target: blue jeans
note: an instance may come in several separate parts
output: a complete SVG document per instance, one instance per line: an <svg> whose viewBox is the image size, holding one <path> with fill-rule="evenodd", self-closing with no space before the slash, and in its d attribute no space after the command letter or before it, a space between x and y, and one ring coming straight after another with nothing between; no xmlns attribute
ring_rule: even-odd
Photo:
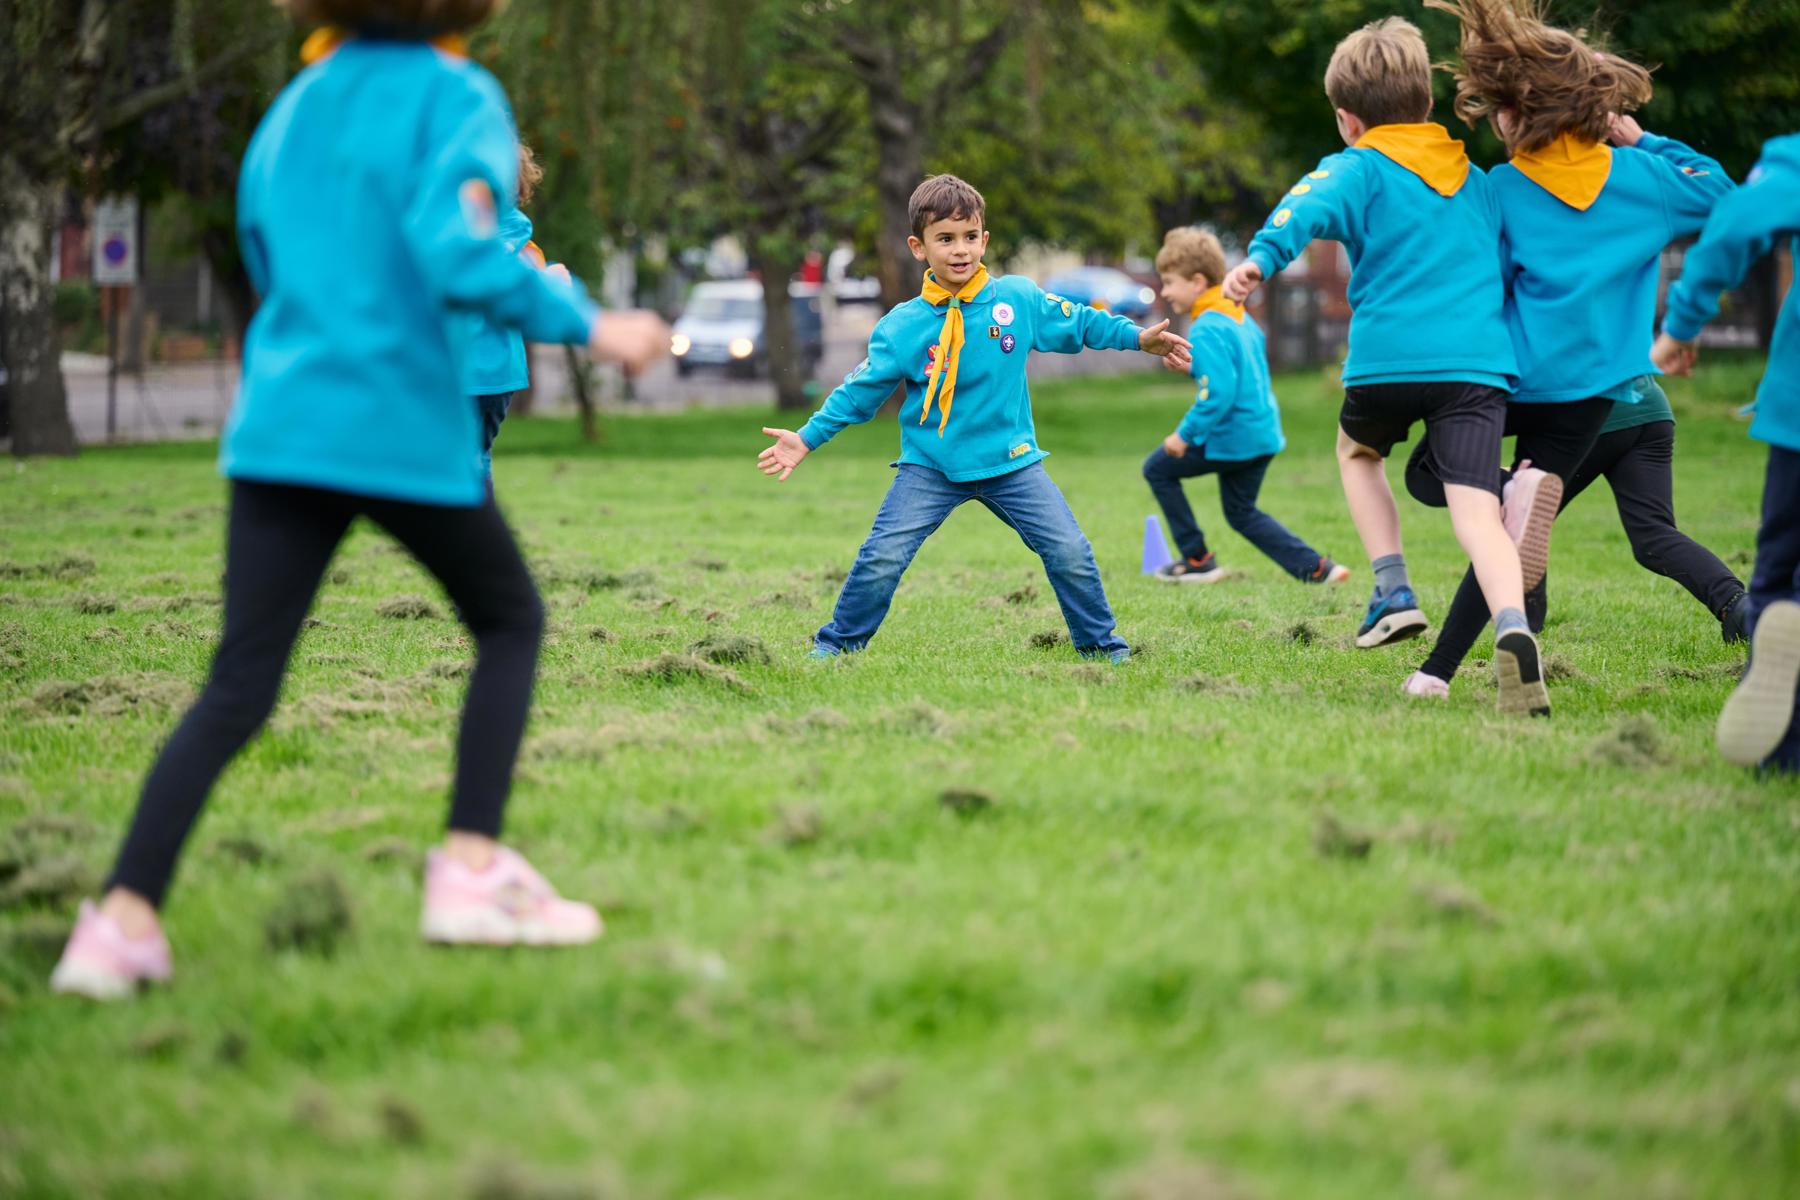
<svg viewBox="0 0 1800 1200"><path fill-rule="evenodd" d="M1218 474L1221 504L1227 524L1295 578L1304 580L1314 575L1323 556L1255 505L1272 455L1241 461L1221 461L1206 459L1198 447L1191 447L1182 457L1173 457L1158 446L1143 463L1143 474L1163 512L1171 534L1183 555L1198 560L1207 555L1206 543L1183 489L1182 480L1209 474Z"/></svg>
<svg viewBox="0 0 1800 1200"><path fill-rule="evenodd" d="M508 392L495 394L475 396L475 400L481 424L482 443L481 448L484 473L491 477L491 448L507 415L511 401L515 393Z"/></svg>
<svg viewBox="0 0 1800 1200"><path fill-rule="evenodd" d="M976 499L1020 535L1026 546L1040 556L1076 648L1085 653L1109 653L1129 648L1118 636L1092 550L1061 493L1038 462L1020 470L980 481L953 482L940 472L913 464L901 464L838 598L831 620L816 633L815 646L838 652L862 650L886 616L901 576L926 538L962 503Z"/></svg>

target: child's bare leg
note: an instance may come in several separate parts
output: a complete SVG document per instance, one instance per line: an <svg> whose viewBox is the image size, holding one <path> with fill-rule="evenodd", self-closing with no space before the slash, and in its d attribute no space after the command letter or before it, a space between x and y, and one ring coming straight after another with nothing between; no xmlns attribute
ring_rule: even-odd
<svg viewBox="0 0 1800 1200"><path fill-rule="evenodd" d="M1370 561L1402 553L1399 517L1395 500L1386 476L1384 459L1375 449L1359 444L1340 428L1338 432L1337 453L1342 485L1351 516Z"/></svg>
<svg viewBox="0 0 1800 1200"><path fill-rule="evenodd" d="M1446 484L1445 493L1455 535L1469 557L1478 582L1491 614L1496 616L1505 609L1523 610L1524 596L1518 552L1502 524L1499 499L1490 491L1464 485Z"/></svg>

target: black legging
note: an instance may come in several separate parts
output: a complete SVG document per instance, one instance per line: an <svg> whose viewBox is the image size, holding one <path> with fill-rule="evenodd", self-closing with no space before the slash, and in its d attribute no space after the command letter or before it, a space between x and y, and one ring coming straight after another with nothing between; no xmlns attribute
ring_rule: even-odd
<svg viewBox="0 0 1800 1200"><path fill-rule="evenodd" d="M1610 483L1620 519L1638 565L1683 586L1716 617L1745 590L1742 582L1715 554L1677 529L1672 497L1672 466L1675 432L1674 422L1660 421L1603 434L1564 490L1563 508L1602 476Z"/></svg>
<svg viewBox="0 0 1800 1200"><path fill-rule="evenodd" d="M1523 461L1570 481L1591 450L1614 405L1609 398L1592 398L1564 403L1508 403L1505 434L1516 437L1513 462L1514 470ZM1466 572L1443 623L1436 644L1420 670L1449 681L1489 622L1490 611L1472 569ZM1406 473L1407 490L1421 502L1438 508L1446 505L1444 486L1429 470L1428 435L1422 436L1408 462ZM1542 583L1527 599L1528 608L1543 606Z"/></svg>
<svg viewBox="0 0 1800 1200"><path fill-rule="evenodd" d="M377 499L318 489L234 481L228 522L223 633L205 689L161 752L146 780L133 822L109 881L160 905L184 843L217 777L273 711L287 661L327 565L354 518L365 515L397 539L441 582L476 642L477 654L463 710L449 827L497 837L530 702L544 617L543 608L514 540L491 496L480 508L455 508Z"/></svg>

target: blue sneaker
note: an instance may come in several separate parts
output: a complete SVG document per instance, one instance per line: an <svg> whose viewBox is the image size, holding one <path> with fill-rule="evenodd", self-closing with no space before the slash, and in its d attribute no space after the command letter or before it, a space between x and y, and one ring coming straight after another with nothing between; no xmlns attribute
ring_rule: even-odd
<svg viewBox="0 0 1800 1200"><path fill-rule="evenodd" d="M1120 665L1129 661L1131 657L1131 651L1128 647L1106 651L1095 648L1079 652L1082 658L1088 660L1097 660L1104 657L1111 665Z"/></svg>
<svg viewBox="0 0 1800 1200"><path fill-rule="evenodd" d="M815 643L806 657L811 660L826 660L838 657L842 652L836 649Z"/></svg>
<svg viewBox="0 0 1800 1200"><path fill-rule="evenodd" d="M1410 587L1400 587L1389 593L1376 592L1371 598L1365 619L1356 636L1357 648L1372 648L1413 638L1425 632L1429 623L1418 607L1416 598Z"/></svg>

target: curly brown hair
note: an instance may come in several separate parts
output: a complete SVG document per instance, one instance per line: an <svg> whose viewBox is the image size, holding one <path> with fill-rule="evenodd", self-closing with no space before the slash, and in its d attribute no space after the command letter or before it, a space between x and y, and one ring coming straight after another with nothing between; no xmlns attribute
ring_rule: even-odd
<svg viewBox="0 0 1800 1200"><path fill-rule="evenodd" d="M539 164L532 148L521 140L518 144L518 175L517 204L521 208L528 204L534 195L538 183L542 180L544 173L543 167Z"/></svg>
<svg viewBox="0 0 1800 1200"><path fill-rule="evenodd" d="M1508 128L1495 119L1496 128L1513 153L1541 150L1566 132L1594 141L1606 140L1612 114L1632 111L1651 99L1652 88L1649 69L1607 52L1583 30L1571 32L1546 23L1542 0L1424 0L1425 6L1454 14L1461 24L1460 65L1449 67L1457 83L1455 111L1471 126L1505 112L1509 115Z"/></svg>

